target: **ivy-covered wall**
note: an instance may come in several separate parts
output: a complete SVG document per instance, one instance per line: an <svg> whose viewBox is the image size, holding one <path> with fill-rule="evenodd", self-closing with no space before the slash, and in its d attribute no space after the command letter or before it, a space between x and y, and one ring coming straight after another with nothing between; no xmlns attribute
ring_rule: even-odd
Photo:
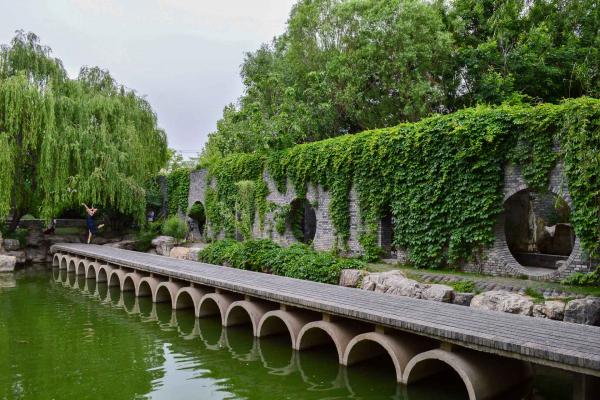
<svg viewBox="0 0 600 400"><path fill-rule="evenodd" d="M505 169L511 165L517 168L524 185L538 191L548 190L553 172L560 163L560 175L567 186L572 207L572 221L582 250L588 254L598 254L600 240L600 100L581 97L558 105L507 105L466 109L453 114L433 117L418 122L310 143L267 154L235 154L209 166L200 175L204 181L202 193L191 190L188 201L202 201L206 208L210 235L214 237L271 237L280 242L290 242L295 240L285 228L290 202L295 198L305 198L314 206L318 220L314 246L346 253L360 253L371 259L379 255L381 220L389 212L394 218L394 243L406 260L417 266L468 265L484 265L487 251L496 245L497 226L504 199Z"/></svg>

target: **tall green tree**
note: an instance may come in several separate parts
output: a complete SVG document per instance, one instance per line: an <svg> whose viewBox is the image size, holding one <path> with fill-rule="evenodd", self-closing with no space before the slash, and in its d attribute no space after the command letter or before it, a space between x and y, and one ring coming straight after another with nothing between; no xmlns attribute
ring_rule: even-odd
<svg viewBox="0 0 600 400"><path fill-rule="evenodd" d="M164 165L167 157L166 136L157 126L157 119L148 102L131 91L117 84L109 73L98 68L83 67L77 79L69 79L60 61L51 57L50 48L41 45L35 34L19 32L10 45L0 48L0 168L0 219L12 214L12 229L26 212L48 218L57 215L64 209L76 207L82 202L89 202L143 219L145 205L144 182Z"/></svg>
<svg viewBox="0 0 600 400"><path fill-rule="evenodd" d="M447 113L478 104L498 104L507 101L557 102L564 98L600 95L600 9L597 0L300 0L292 10L285 33L246 56L240 72L246 90L237 103L226 106L215 133L210 135L202 157L204 165L232 152L249 152L288 147L295 144L416 120L434 113Z"/></svg>

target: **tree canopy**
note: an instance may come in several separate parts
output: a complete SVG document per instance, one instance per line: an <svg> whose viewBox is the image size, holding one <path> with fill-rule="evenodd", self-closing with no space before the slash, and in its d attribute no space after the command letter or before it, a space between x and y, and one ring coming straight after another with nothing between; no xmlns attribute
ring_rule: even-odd
<svg viewBox="0 0 600 400"><path fill-rule="evenodd" d="M49 218L57 215L64 209L76 207L83 201L112 209L142 219L145 211L144 183L159 171L167 159L166 135L157 125L157 118L149 103L134 92L115 82L108 72L96 67L83 67L76 79L69 79L59 59L52 58L50 49L40 44L38 37L31 33L18 32L11 44L0 47L0 170L0 219L11 213L16 221L27 212Z"/></svg>
<svg viewBox="0 0 600 400"><path fill-rule="evenodd" d="M206 164L227 154L285 148L291 145L420 119L430 114L451 112L478 104L498 104L516 99L532 102L557 102L563 98L600 95L600 10L595 0L455 0L451 1L397 0L300 0L292 10L285 33L246 56L240 72L246 90L237 103L227 105L203 152L202 162Z"/></svg>

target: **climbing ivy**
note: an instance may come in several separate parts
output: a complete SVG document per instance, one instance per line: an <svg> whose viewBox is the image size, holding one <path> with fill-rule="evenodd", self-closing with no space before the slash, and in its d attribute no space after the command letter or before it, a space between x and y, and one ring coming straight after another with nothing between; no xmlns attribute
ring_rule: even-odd
<svg viewBox="0 0 600 400"><path fill-rule="evenodd" d="M554 105L505 104L497 107L481 106L384 129L369 131L296 146L267 154L234 154L209 166L209 175L216 179L216 189L210 200L234 209L238 192L236 182L243 180L255 180L261 184L265 169L273 179L279 192L285 192L289 181L300 199L305 197L309 184L320 184L330 195L329 212L336 231L337 249L344 249L350 236L350 191L355 188L364 228L359 237L370 258L378 256L376 235L379 222L387 210L391 210L395 223L395 246L408 250L411 262L418 266L437 266L471 258L481 247L491 245L493 238L492 228L502 208L503 167L508 161L520 166L528 185L539 190L546 188L551 170L559 159L564 162L574 207L572 220L583 247L590 254L598 250L600 237L600 99L581 98ZM214 226L222 226L223 217L214 212L208 218ZM255 196L264 211L266 190Z"/></svg>
<svg viewBox="0 0 600 400"><path fill-rule="evenodd" d="M188 200L190 177L190 170L186 168L178 168L171 172L167 177L167 184L169 208L169 216L175 215L179 212L186 212L188 207Z"/></svg>

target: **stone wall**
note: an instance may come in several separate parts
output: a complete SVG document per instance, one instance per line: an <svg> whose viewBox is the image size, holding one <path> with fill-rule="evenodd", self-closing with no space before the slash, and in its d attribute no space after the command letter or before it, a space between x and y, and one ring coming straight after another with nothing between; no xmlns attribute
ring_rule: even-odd
<svg viewBox="0 0 600 400"><path fill-rule="evenodd" d="M534 279L551 280L559 280L576 271L586 272L590 269L582 260L582 253L580 248L579 239L575 239L572 253L566 261L559 261L557 269L538 269L524 267L515 260L507 245L504 229L504 214L498 217L494 230L495 240L490 248L482 249L475 261L466 263L462 266L465 271L494 275L515 276L527 276ZM305 196L314 209L317 221L315 237L312 243L315 249L322 250L340 249L347 255L361 255L362 249L359 240L362 228L356 191L352 190L349 200L350 220L350 239L345 247L336 242L336 236L329 209L331 199L329 193L317 185L310 185ZM253 229L253 236L257 238L267 238L285 246L298 242L293 233L290 224L286 222L286 228L283 234L278 233L275 228L277 212L283 207L288 207L298 197L293 187L289 181L285 193L279 192L273 179L265 172L263 176L269 190L267 201L274 206L265 216L262 227L256 214ZM513 165L506 165L505 170L503 196L504 202L513 195L528 188L520 169ZM559 196L571 207L572 203L568 188L563 166L560 162L553 170L550 177L548 189L549 193ZM199 201L205 203L206 190L209 185L214 186L215 182L206 182L206 170L192 172L190 179L189 204ZM391 239L391 228L389 219L384 218L378 229L379 244L385 248ZM386 256L404 263L407 259L407 252L400 250L394 250ZM543 209L548 208L547 196L537 196L541 200L537 206ZM216 235L208 231L209 235L223 238L222 231Z"/></svg>

